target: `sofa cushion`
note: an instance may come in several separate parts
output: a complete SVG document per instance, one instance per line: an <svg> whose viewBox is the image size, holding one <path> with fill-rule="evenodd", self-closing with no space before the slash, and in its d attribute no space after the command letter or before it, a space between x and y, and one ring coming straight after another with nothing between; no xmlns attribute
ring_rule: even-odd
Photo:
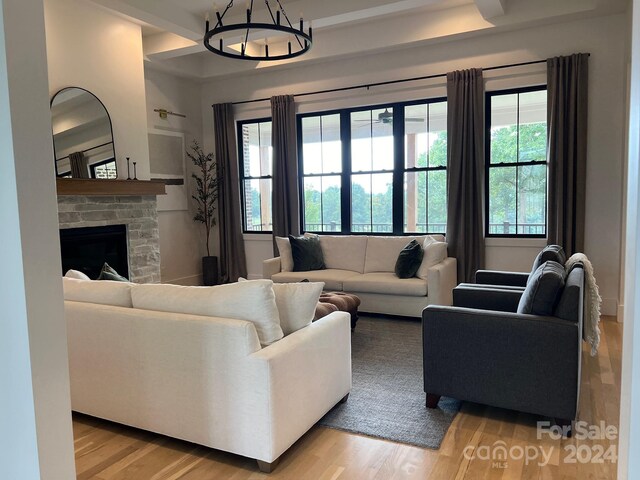
<svg viewBox="0 0 640 480"><path fill-rule="evenodd" d="M414 296L427 296L427 281L415 277L406 279L400 279L394 273L388 272L374 272L353 276L343 281L344 291L358 293L375 293L395 295Z"/></svg>
<svg viewBox="0 0 640 480"><path fill-rule="evenodd" d="M124 282L128 282L129 280L121 275L107 263L105 262L97 279L98 280L107 280Z"/></svg>
<svg viewBox="0 0 640 480"><path fill-rule="evenodd" d="M334 269L349 270L360 273L364 272L365 259L368 236L340 236L320 235L320 242L324 257L324 262L327 269ZM326 288L332 288L328 284ZM393 260L395 263L395 256Z"/></svg>
<svg viewBox="0 0 640 480"><path fill-rule="evenodd" d="M291 247L293 262L293 271L297 272L302 271L321 270L326 268L322 249L318 238L308 236L296 237L289 235L289 242Z"/></svg>
<svg viewBox="0 0 640 480"><path fill-rule="evenodd" d="M403 248L412 240L417 240L421 245L427 236L369 236L366 245L366 252L364 270L360 273L383 272L394 272L397 259Z"/></svg>
<svg viewBox="0 0 640 480"><path fill-rule="evenodd" d="M529 314L549 316L553 314L564 285L565 273L564 267L556 262L552 261L547 261L540 266L530 277L529 282L520 299L517 312L524 314Z"/></svg>
<svg viewBox="0 0 640 480"><path fill-rule="evenodd" d="M283 337L274 291L270 280L255 280L250 281L210 287L203 287L153 284L143 285L134 285L131 290L133 306L140 309L245 320L254 323L260 343L265 346L275 342Z"/></svg>
<svg viewBox="0 0 640 480"><path fill-rule="evenodd" d="M274 283L273 288L278 309L281 327L285 336L310 325L313 320L318 302L324 286L324 282L304 282L302 283Z"/></svg>
<svg viewBox="0 0 640 480"><path fill-rule="evenodd" d="M325 289L341 291L343 290L343 282L347 279L361 274L348 270L332 269L327 269L323 270L319 270L306 272L282 272L272 275L272 281L279 283L299 282L303 280L308 280L312 282L325 282Z"/></svg>
<svg viewBox="0 0 640 480"><path fill-rule="evenodd" d="M444 260L447 256L447 243L436 240L434 237L427 237L423 244L424 253L422 261L415 275L423 280L428 280L428 270Z"/></svg>
<svg viewBox="0 0 640 480"><path fill-rule="evenodd" d="M280 237L276 236L275 239L281 263L281 271L286 272L293 271L293 258L292 256L291 245L288 238L284 237Z"/></svg>
<svg viewBox="0 0 640 480"><path fill-rule="evenodd" d="M424 253L421 244L415 240L411 240L401 251L397 258L395 266L394 273L400 278L404 279L414 277L422 261Z"/></svg>
<svg viewBox="0 0 640 480"><path fill-rule="evenodd" d="M533 274L541 265L547 261L553 261L558 263L564 265L566 261L566 255L562 246L556 245L546 245L539 253L534 260L529 280Z"/></svg>
<svg viewBox="0 0 640 480"><path fill-rule="evenodd" d="M281 263L281 271L286 272L293 271L294 266L291 245L288 237L277 237L276 235L275 239L278 250ZM307 237L318 237L318 235L309 233L306 233L302 236Z"/></svg>
<svg viewBox="0 0 640 480"><path fill-rule="evenodd" d="M131 283L125 282L107 280L103 281L84 280L66 277L63 278L64 300L125 307L132 307Z"/></svg>
<svg viewBox="0 0 640 480"><path fill-rule="evenodd" d="M64 276L66 278L70 278L82 280L90 280L90 277L88 276L84 273L80 271L72 269L69 269Z"/></svg>

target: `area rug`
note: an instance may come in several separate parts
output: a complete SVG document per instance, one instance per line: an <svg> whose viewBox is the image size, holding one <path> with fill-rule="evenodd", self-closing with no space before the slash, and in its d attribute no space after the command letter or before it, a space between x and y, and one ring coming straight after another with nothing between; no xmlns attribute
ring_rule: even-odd
<svg viewBox="0 0 640 480"><path fill-rule="evenodd" d="M442 397L437 409L426 409L423 387L421 323L417 320L361 317L352 336L352 388L348 401L335 407L320 420L319 425L427 448L438 449L460 406L460 401Z"/></svg>

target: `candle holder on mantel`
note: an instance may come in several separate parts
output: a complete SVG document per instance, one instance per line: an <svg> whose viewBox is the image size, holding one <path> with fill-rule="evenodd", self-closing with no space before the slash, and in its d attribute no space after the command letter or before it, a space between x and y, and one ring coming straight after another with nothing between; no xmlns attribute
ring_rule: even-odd
<svg viewBox="0 0 640 480"><path fill-rule="evenodd" d="M127 180L132 180L130 174L130 157L126 157L127 163L127 171L128 177L127 175Z"/></svg>
<svg viewBox="0 0 640 480"><path fill-rule="evenodd" d="M136 166L137 162L133 162L134 170L134 180L138 180L137 177L137 171Z"/></svg>

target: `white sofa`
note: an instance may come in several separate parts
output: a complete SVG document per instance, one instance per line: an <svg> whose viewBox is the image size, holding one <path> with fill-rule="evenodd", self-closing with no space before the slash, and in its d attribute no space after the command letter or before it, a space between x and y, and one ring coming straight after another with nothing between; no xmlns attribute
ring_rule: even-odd
<svg viewBox="0 0 640 480"><path fill-rule="evenodd" d="M91 282L92 293L71 295L65 279L65 314L67 323L72 407L75 411L256 459L262 471L268 471L281 455L340 400L346 398L351 388L351 351L349 314L335 312L265 347L261 346L255 326L251 321L134 308L128 288L138 288L130 284L113 285L121 282Z"/></svg>
<svg viewBox="0 0 640 480"><path fill-rule="evenodd" d="M422 243L427 236L414 236L390 237L355 235L351 236L319 235L320 243L323 252L326 269L302 272L282 271L282 264L280 256L263 261L263 278L279 282L299 282L305 279L315 282L324 282L326 290L346 292L356 294L361 300L360 311L413 317L420 317L424 308L429 304L452 305L452 290L457 285L456 258L446 257L446 245L441 261L429 267L424 278L399 279L394 272L395 263L400 252L407 243L414 239ZM444 242L443 235L431 235L436 241Z"/></svg>

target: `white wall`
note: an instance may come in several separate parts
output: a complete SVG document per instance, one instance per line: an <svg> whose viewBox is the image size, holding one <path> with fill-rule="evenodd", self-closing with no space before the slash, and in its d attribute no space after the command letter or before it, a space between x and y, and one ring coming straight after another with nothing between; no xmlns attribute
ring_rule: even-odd
<svg viewBox="0 0 640 480"><path fill-rule="evenodd" d="M529 28L513 32L493 33L426 46L307 65L302 68L289 67L212 81L203 86L202 103L205 147L213 148L213 129L210 104L214 103L268 97L275 94L293 94L330 88L440 73L462 68L483 67L534 60L580 52L590 52L590 97L587 182L586 252L594 264L606 314L615 314L619 292L621 225L621 190L623 150L625 62L624 57L626 23L624 15L611 16ZM446 93L444 81L439 80L352 91L326 96L302 97L298 103L298 112L320 111L325 109L440 96ZM540 244L529 240L512 240L507 247L504 241L488 240L487 252L487 267L528 271ZM546 83L546 68L542 65L527 68L485 72L487 90ZM246 242L249 275L261 274L260 256L269 250L250 240ZM238 119L269 115L269 102L241 106L236 109Z"/></svg>
<svg viewBox="0 0 640 480"><path fill-rule="evenodd" d="M48 103L47 68L42 0L0 0L0 155L0 219L3 247L0 251L0 260L4 273L0 286L0 424L0 469L2 478L28 480L72 480L75 475L67 351L66 327L63 313L62 288L51 128Z"/></svg>
<svg viewBox="0 0 640 480"><path fill-rule="evenodd" d="M620 413L619 461L618 480L635 479L640 477L640 412L638 398L640 398L640 329L637 324L640 317L640 283L638 279L640 275L640 98L640 0L633 0L632 28L629 36L631 40L631 65L629 99L628 151L626 193L626 241L623 261L624 269L624 323L622 353L622 378Z"/></svg>
<svg viewBox="0 0 640 480"><path fill-rule="evenodd" d="M64 87L75 86L85 88L97 96L105 105L112 119L119 178L127 179L126 156L137 162L138 179L149 179L149 152L147 140L147 124L141 27L83 0L45 0L45 17L48 61L49 65L49 92L51 96Z"/></svg>
<svg viewBox="0 0 640 480"><path fill-rule="evenodd" d="M187 149L194 139L202 145L202 118L200 100L200 84L145 67L147 125L151 129L183 133ZM162 283L193 285L201 284L201 258L205 253L203 227L193 221L194 206L189 193L189 210L163 211L158 212L160 236L161 264ZM187 157L185 165L187 171L185 180L189 192L193 192L193 181L190 177L194 167ZM162 120L153 109L163 109L186 115L186 119L171 115Z"/></svg>

